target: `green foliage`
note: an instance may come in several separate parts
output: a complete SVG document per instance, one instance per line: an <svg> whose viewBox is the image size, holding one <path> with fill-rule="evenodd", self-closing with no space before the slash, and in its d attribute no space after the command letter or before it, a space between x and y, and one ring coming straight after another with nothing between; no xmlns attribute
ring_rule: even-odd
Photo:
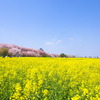
<svg viewBox="0 0 100 100"><path fill-rule="evenodd" d="M12 53L8 53L7 57L8 55L8 57L12 57Z"/></svg>
<svg viewBox="0 0 100 100"><path fill-rule="evenodd" d="M67 55L63 53L62 54L61 52L60 57L64 57L68 58L68 55Z"/></svg>
<svg viewBox="0 0 100 100"><path fill-rule="evenodd" d="M50 56L45 54L43 55L41 56L43 57L50 57Z"/></svg>
<svg viewBox="0 0 100 100"><path fill-rule="evenodd" d="M45 51L41 48L40 49L41 51Z"/></svg>
<svg viewBox="0 0 100 100"><path fill-rule="evenodd" d="M7 48L0 48L0 56L5 57L9 55L9 52Z"/></svg>

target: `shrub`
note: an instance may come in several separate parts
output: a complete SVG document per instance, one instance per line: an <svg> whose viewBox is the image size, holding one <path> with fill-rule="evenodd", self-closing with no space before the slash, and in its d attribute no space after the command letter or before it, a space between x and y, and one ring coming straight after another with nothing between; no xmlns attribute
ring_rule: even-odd
<svg viewBox="0 0 100 100"><path fill-rule="evenodd" d="M3 58L9 55L9 52L7 48L0 48L0 56L4 57Z"/></svg>
<svg viewBox="0 0 100 100"><path fill-rule="evenodd" d="M63 53L62 54L61 52L60 57L64 57L68 58L68 55L67 55Z"/></svg>

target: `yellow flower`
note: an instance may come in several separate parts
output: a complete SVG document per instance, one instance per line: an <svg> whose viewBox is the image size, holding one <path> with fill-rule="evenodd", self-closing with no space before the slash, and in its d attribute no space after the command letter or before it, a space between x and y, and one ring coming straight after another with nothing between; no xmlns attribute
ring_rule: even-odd
<svg viewBox="0 0 100 100"><path fill-rule="evenodd" d="M79 97L81 96L77 95L73 97L72 100L79 100L81 98Z"/></svg>
<svg viewBox="0 0 100 100"><path fill-rule="evenodd" d="M49 92L46 88L43 92L43 96L45 96L49 94Z"/></svg>
<svg viewBox="0 0 100 100"><path fill-rule="evenodd" d="M38 85L42 85L43 84L43 80L39 80L38 83Z"/></svg>
<svg viewBox="0 0 100 100"><path fill-rule="evenodd" d="M34 100L37 98L35 97L31 98Z"/></svg>
<svg viewBox="0 0 100 100"><path fill-rule="evenodd" d="M20 97L21 96L20 93L16 92L18 93L14 93L13 96L10 97L10 100L13 100L11 99L16 100L17 99L18 100Z"/></svg>
<svg viewBox="0 0 100 100"><path fill-rule="evenodd" d="M20 85L20 83L17 83L15 86L15 88L16 92L20 92L22 89Z"/></svg>
<svg viewBox="0 0 100 100"><path fill-rule="evenodd" d="M46 97L42 100L48 100L48 98Z"/></svg>
<svg viewBox="0 0 100 100"><path fill-rule="evenodd" d="M84 88L83 90L83 94L86 95L88 93L88 89Z"/></svg>

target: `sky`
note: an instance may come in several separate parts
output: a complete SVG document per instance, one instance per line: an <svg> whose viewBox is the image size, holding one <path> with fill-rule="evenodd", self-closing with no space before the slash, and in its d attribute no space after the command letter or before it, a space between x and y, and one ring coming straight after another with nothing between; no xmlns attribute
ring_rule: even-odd
<svg viewBox="0 0 100 100"><path fill-rule="evenodd" d="M85 56L92 56L94 57L99 56L100 58L100 0L0 0L0 43L14 44L17 45L25 47L32 48L36 49L43 48L43 50L49 53L59 54L64 53L70 55L80 56L84 57Z"/></svg>

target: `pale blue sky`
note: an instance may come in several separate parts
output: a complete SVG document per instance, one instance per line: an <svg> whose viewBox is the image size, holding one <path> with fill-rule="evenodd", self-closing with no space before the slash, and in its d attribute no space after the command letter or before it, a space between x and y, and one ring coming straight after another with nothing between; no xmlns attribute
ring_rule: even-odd
<svg viewBox="0 0 100 100"><path fill-rule="evenodd" d="M0 43L16 44L17 45L25 47L39 49L39 48L43 48L46 52L51 53L55 53L57 54L64 53L79 56L100 56L100 5L100 0L0 0Z"/></svg>

